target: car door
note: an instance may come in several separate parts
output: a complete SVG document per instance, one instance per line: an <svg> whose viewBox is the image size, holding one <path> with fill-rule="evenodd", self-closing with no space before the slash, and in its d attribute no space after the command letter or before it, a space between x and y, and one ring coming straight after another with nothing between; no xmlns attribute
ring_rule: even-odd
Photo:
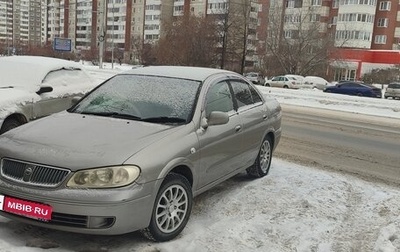
<svg viewBox="0 0 400 252"><path fill-rule="evenodd" d="M33 107L33 113L35 118L43 117L58 112L65 110L71 107L72 103L72 98L75 96L83 96L82 88L83 84L87 84L85 77L80 70L68 69L59 69L61 70L54 71L47 74L40 87L42 91L42 89L51 87L52 91L43 92L39 92L40 100L35 103Z"/></svg>
<svg viewBox="0 0 400 252"><path fill-rule="evenodd" d="M203 116L206 121L212 111L220 111L225 112L229 115L229 119L228 123L221 125L213 125L197 132L199 141L201 161L200 164L200 171L199 186L203 187L227 175L236 167L241 166L242 142L242 130L243 126L239 116L234 107L231 89L227 81L223 80L211 84L206 94Z"/></svg>
<svg viewBox="0 0 400 252"><path fill-rule="evenodd" d="M279 83L280 77L278 76L276 77L274 77L272 78L270 83L271 87L279 87Z"/></svg>
<svg viewBox="0 0 400 252"><path fill-rule="evenodd" d="M241 80L230 80L238 109L238 113L243 125L242 133L243 139L241 156L242 156L241 164L239 168L246 168L250 166L254 163L259 150L260 144L264 136L267 126L268 114L269 112L264 104L260 95L253 86Z"/></svg>
<svg viewBox="0 0 400 252"><path fill-rule="evenodd" d="M350 94L351 90L351 88L350 83L342 83L344 84L339 84L335 90L335 93L344 94Z"/></svg>

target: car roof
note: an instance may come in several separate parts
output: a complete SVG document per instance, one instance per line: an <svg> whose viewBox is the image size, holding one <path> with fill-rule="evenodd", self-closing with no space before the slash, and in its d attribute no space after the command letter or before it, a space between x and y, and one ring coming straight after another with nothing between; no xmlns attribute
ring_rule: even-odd
<svg viewBox="0 0 400 252"><path fill-rule="evenodd" d="M37 86L41 84L43 80L49 72L57 70L64 68L73 69L82 69L81 65L75 62L71 61L54 58L38 56L8 56L4 57L0 57L0 64L1 86L27 86L29 83L29 86Z"/></svg>
<svg viewBox="0 0 400 252"><path fill-rule="evenodd" d="M199 81L203 81L209 77L210 75L219 74L223 73L233 75L231 74L238 75L238 74L230 71L219 69L207 68L199 67L177 66L146 66L146 67L129 70L120 74L133 74L144 75L161 76L178 78L194 80Z"/></svg>

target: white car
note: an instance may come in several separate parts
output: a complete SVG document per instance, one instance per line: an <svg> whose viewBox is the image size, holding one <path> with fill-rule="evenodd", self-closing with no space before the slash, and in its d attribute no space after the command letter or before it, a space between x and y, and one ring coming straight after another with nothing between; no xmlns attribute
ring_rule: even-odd
<svg viewBox="0 0 400 252"><path fill-rule="evenodd" d="M390 83L387 87L384 96L385 99L392 97L391 98L395 99L399 98L400 100L400 83Z"/></svg>
<svg viewBox="0 0 400 252"><path fill-rule="evenodd" d="M324 90L329 84L329 82L324 79L324 78L316 76L306 76L303 81L303 84L311 87L312 88L321 89L319 90Z"/></svg>
<svg viewBox="0 0 400 252"><path fill-rule="evenodd" d="M276 76L269 80L265 80L265 86L274 87L287 88L294 89L298 89L302 87L302 82L296 79L296 78L292 76L288 76L284 75L286 76Z"/></svg>
<svg viewBox="0 0 400 252"><path fill-rule="evenodd" d="M8 57L0 57L0 134L34 119L42 117L67 109L72 105L72 101L74 97L82 96L96 86L95 82L91 78L85 71L80 64L76 62L52 58L36 56L12 56Z"/></svg>
<svg viewBox="0 0 400 252"><path fill-rule="evenodd" d="M249 80L254 84L262 84L263 82L263 76L262 78L261 74L254 72L248 72L250 73L245 73L244 76L245 77Z"/></svg>

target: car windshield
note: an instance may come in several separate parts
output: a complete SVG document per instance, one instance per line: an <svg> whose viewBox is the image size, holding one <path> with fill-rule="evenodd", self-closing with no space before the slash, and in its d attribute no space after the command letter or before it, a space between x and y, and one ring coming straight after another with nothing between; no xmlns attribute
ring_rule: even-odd
<svg viewBox="0 0 400 252"><path fill-rule="evenodd" d="M71 112L101 116L113 117L157 123L188 123L191 119L192 113L201 82L192 80L162 77L158 76L130 75L117 75L100 86L82 100L74 107L69 111Z"/></svg>

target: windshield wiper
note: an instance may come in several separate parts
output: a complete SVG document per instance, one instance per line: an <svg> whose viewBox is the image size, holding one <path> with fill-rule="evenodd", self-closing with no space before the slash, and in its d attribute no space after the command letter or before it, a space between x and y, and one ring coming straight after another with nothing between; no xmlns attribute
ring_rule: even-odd
<svg viewBox="0 0 400 252"><path fill-rule="evenodd" d="M152 117L141 119L146 122L163 123L185 123L186 121L186 119L175 117L170 117L163 116L159 117Z"/></svg>
<svg viewBox="0 0 400 252"><path fill-rule="evenodd" d="M2 89L10 88L14 88L14 86L2 86L4 87L0 87Z"/></svg>
<svg viewBox="0 0 400 252"><path fill-rule="evenodd" d="M118 118L125 119L138 120L142 120L142 118L134 115L122 113L116 112L87 112L83 111L85 112L81 112L81 114L90 115L94 115L108 117Z"/></svg>

